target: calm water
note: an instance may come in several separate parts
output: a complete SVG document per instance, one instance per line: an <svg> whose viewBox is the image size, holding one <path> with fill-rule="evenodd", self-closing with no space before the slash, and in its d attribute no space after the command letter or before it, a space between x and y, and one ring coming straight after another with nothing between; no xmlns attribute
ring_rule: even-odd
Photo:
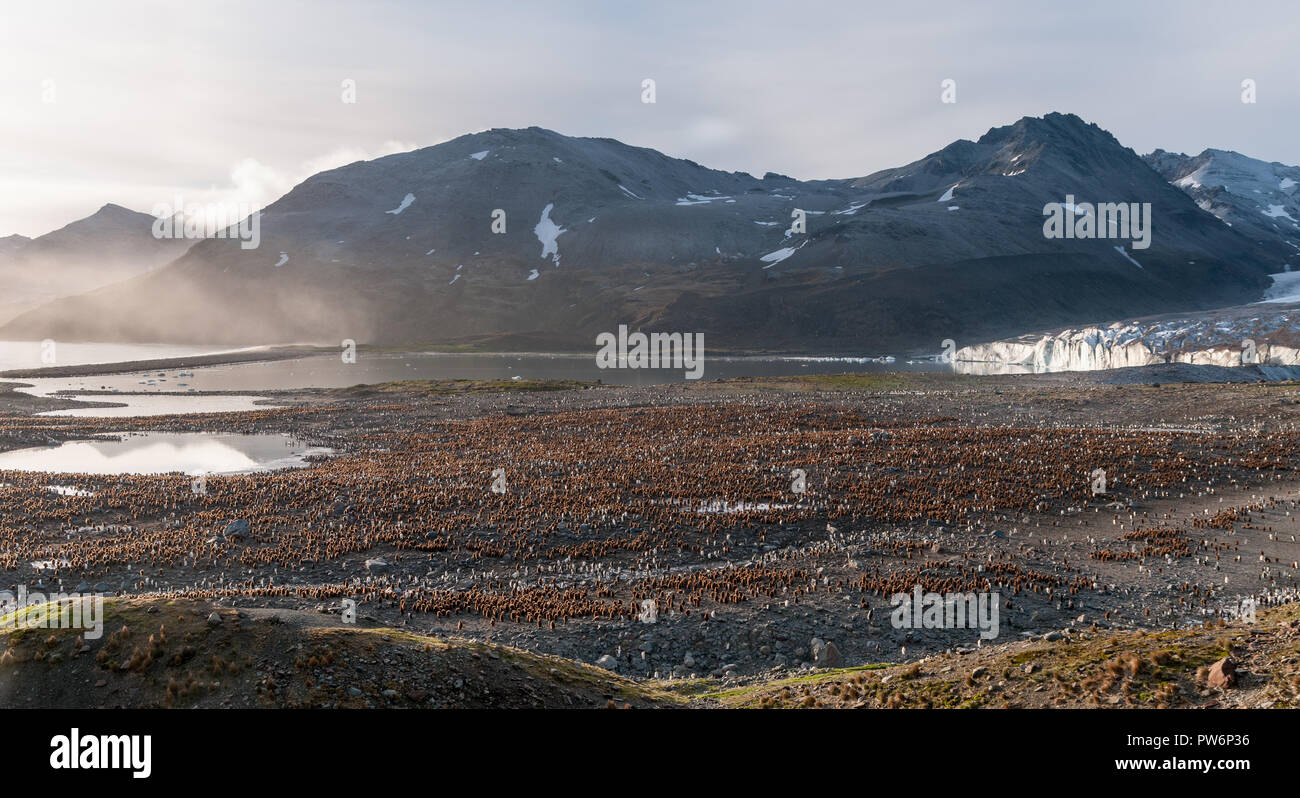
<svg viewBox="0 0 1300 798"><path fill-rule="evenodd" d="M332 450L310 447L288 436L269 434L149 433L126 433L118 441L70 441L57 446L33 448L0 453L0 470L34 471L48 473L109 475L183 473L192 475L249 473L304 466L307 456L332 454Z"/></svg>
<svg viewBox="0 0 1300 798"><path fill-rule="evenodd" d="M51 366L72 366L103 363L125 362L236 351L229 348L182 346L158 344L55 343L51 345L41 342L0 341L0 371L41 368Z"/></svg>
<svg viewBox="0 0 1300 798"><path fill-rule="evenodd" d="M211 354L249 350L228 348L145 344L59 343L0 341L0 371L39 368L53 366L74 366L105 363L116 363ZM77 408L46 413L41 415L77 417L135 417L161 415L241 411L257 409L258 396L183 397L143 396L120 399L124 406L104 408ZM34 385L29 389L19 389L35 395L46 395L63 390L100 390L94 378L74 380L50 379L18 379L0 378L0 381L19 381ZM126 380L114 379L115 385L108 390L135 390L125 387ZM117 398L111 397L106 401L118 402Z"/></svg>
<svg viewBox="0 0 1300 798"><path fill-rule="evenodd" d="M146 395L104 397L99 400L125 403L126 407L109 409L90 408L58 411L46 415L102 417L237 411L255 409L259 391L310 388L337 388L399 380L449 379L568 379L620 385L647 385L686 381L685 369L604 369L597 367L594 350L589 354L458 354L421 352L376 354L359 351L356 363L345 363L335 354L269 362L232 364L184 370L169 370L105 376L21 380L35 386L26 392L42 395L107 391ZM738 377L769 377L819 373L883 373L905 371L949 371L952 367L934 362L880 362L867 358L705 357L703 380ZM222 396L187 396L204 391L237 392ZM133 358L178 356L174 354L137 354ZM198 354L201 349L178 354ZM86 362L114 362L102 359Z"/></svg>
<svg viewBox="0 0 1300 798"><path fill-rule="evenodd" d="M139 395L87 396L61 398L81 399L87 402L111 402L118 405L109 407L77 407L45 412L37 415L55 417L103 418L132 418L174 415L190 415L247 411L280 407L272 402L264 402L264 397L235 395L202 396L170 395ZM31 389L18 389L25 392L40 395L46 395L45 386L39 385Z"/></svg>

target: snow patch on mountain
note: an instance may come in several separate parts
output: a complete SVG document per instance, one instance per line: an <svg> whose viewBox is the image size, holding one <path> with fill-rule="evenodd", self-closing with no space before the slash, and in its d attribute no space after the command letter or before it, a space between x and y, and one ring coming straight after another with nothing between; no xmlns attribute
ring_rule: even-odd
<svg viewBox="0 0 1300 798"><path fill-rule="evenodd" d="M1273 218L1285 218L1293 222L1297 221L1286 211L1285 206L1278 204L1270 204L1267 211L1262 211L1263 215Z"/></svg>
<svg viewBox="0 0 1300 798"><path fill-rule="evenodd" d="M560 261L560 256L558 250L558 236L567 231L549 218L555 204L549 203L543 209L540 220L534 228L534 233L542 244L541 258L552 257L553 263L558 266Z"/></svg>
<svg viewBox="0 0 1300 798"><path fill-rule="evenodd" d="M861 208L865 207L869 202L858 202L850 203L850 206L846 209L834 210L830 211L832 215L855 215Z"/></svg>
<svg viewBox="0 0 1300 798"><path fill-rule="evenodd" d="M727 200L732 199L728 196L710 196L688 193L686 197L678 198L675 204L679 206L700 205L716 201Z"/></svg>
<svg viewBox="0 0 1300 798"><path fill-rule="evenodd" d="M764 270L768 269L789 258L799 249L806 245L807 240L796 247L788 247L782 248L761 257L760 260L769 265L763 266Z"/></svg>
<svg viewBox="0 0 1300 798"><path fill-rule="evenodd" d="M411 193L407 193L403 198L400 204L396 208L386 211L387 214L398 215L408 208L416 199L415 195Z"/></svg>
<svg viewBox="0 0 1300 798"><path fill-rule="evenodd" d="M1131 256L1125 249L1123 245L1118 245L1113 248L1133 265L1140 269L1143 269L1142 265Z"/></svg>
<svg viewBox="0 0 1300 798"><path fill-rule="evenodd" d="M1293 302L1300 302L1300 271L1296 272L1284 272L1271 275L1273 283L1266 291L1263 300L1258 304Z"/></svg>

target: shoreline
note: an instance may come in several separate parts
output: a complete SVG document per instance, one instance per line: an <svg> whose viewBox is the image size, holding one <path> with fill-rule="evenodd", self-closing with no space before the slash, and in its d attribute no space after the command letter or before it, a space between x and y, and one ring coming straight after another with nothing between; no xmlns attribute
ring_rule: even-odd
<svg viewBox="0 0 1300 798"><path fill-rule="evenodd" d="M203 367L243 363L266 362L303 358L326 351L318 347L291 347L251 352L246 351L122 362L89 364L74 366L57 366L29 369L14 369L0 372L0 378L66 378L111 375L145 371Z"/></svg>

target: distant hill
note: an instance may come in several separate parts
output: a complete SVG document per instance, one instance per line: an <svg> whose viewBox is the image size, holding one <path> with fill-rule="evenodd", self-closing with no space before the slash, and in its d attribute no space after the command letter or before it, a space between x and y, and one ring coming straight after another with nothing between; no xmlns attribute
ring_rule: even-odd
<svg viewBox="0 0 1300 798"><path fill-rule="evenodd" d="M92 215L33 239L16 235L0 239L0 315L0 320L7 320L23 310L59 298L83 293L139 275L164 265L183 253L194 241L157 239L152 234L153 216L133 211L114 204L106 204Z"/></svg>

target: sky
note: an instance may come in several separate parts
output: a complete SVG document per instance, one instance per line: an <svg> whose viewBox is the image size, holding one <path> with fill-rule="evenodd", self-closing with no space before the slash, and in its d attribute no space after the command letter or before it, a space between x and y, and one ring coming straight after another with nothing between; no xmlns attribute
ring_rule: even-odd
<svg viewBox="0 0 1300 798"><path fill-rule="evenodd" d="M1071 112L1108 130L1135 151L1230 149L1258 158L1300 165L1300 8L1294 1L1211 3L1097 0L1082 4L984 0L980 2L730 2L632 2L338 2L334 0L192 3L147 1L31 3L0 0L0 234L41 235L112 202L149 213L161 203L266 205L317 171L494 127L542 126L570 135L610 137L724 170L783 173L801 179L859 176L915 160L959 138L976 139L990 128L1052 111ZM1241 83L1255 80L1256 103L1243 103ZM955 102L942 102L944 80L955 81ZM646 79L654 80L655 103L642 102ZM344 102L344 81L355 87L355 102Z"/></svg>

